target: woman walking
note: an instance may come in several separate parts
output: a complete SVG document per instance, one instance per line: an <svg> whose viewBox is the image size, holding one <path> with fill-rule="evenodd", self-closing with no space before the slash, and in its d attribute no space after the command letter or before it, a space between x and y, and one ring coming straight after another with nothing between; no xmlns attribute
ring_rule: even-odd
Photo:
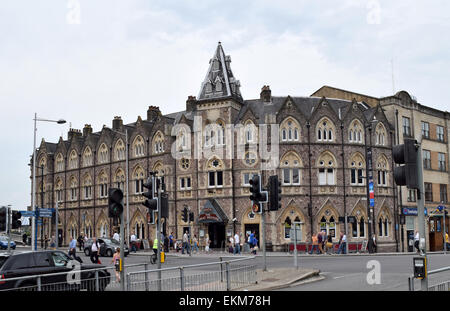
<svg viewBox="0 0 450 311"><path fill-rule="evenodd" d="M113 263L115 267L115 273L117 282L121 283L120 282L120 248L117 248L115 253L113 256L111 263Z"/></svg>

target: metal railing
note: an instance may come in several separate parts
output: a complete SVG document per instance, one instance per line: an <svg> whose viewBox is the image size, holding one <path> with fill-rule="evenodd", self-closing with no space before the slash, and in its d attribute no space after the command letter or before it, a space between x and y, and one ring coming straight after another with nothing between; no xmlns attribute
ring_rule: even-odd
<svg viewBox="0 0 450 311"><path fill-rule="evenodd" d="M429 291L450 291L450 278L449 280L443 281L439 281L435 284L431 285L428 285L426 290ZM427 275L428 279L430 275L437 275L440 273L446 272L450 272L450 266L430 271L428 271ZM408 279L408 285L409 291L415 291L415 280L414 275L411 275ZM429 278L428 283L430 280Z"/></svg>
<svg viewBox="0 0 450 311"><path fill-rule="evenodd" d="M116 278L115 268L106 266L97 268L80 270L74 269L68 272L64 272L30 275L21 277L9 278L0 278L0 291L78 291L82 290L93 291L116 291L120 290L120 284ZM136 264L126 265L125 269L129 270L146 268L148 264Z"/></svg>
<svg viewBox="0 0 450 311"><path fill-rule="evenodd" d="M155 291L159 290L166 291L228 291L240 288L250 284L256 283L256 264L252 260L256 257L247 257L225 261L220 256L220 261L216 262L183 266L170 268L146 270L134 272L129 272L126 277L127 291Z"/></svg>

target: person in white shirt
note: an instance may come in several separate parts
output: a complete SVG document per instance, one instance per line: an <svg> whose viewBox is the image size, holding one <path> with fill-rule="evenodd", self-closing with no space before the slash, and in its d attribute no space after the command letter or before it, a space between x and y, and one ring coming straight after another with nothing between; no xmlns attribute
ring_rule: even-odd
<svg viewBox="0 0 450 311"><path fill-rule="evenodd" d="M234 236L234 254L240 254L240 237L238 231L237 231Z"/></svg>
<svg viewBox="0 0 450 311"><path fill-rule="evenodd" d="M116 231L113 236L113 240L114 239L119 242L120 242L120 237L117 231Z"/></svg>
<svg viewBox="0 0 450 311"><path fill-rule="evenodd" d="M94 236L93 241L91 248L91 253L90 258L93 264L94 263L99 263L99 254L100 248L99 244Z"/></svg>
<svg viewBox="0 0 450 311"><path fill-rule="evenodd" d="M134 232L131 236L130 240L131 244L131 251L137 252L136 241L137 240L135 235Z"/></svg>

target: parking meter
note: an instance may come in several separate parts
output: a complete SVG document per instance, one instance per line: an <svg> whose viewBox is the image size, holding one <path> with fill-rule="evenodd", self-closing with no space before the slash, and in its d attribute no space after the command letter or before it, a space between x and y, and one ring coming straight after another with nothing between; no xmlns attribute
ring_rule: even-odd
<svg viewBox="0 0 450 311"><path fill-rule="evenodd" d="M423 279L427 277L427 268L426 257L415 257L413 258L414 272L414 278L421 279Z"/></svg>

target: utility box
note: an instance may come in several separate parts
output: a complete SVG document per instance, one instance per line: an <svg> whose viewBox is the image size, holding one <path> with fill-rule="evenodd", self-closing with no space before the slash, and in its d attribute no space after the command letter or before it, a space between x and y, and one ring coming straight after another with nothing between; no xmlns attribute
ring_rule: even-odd
<svg viewBox="0 0 450 311"><path fill-rule="evenodd" d="M426 258L424 257L415 257L413 258L414 274L414 278L421 279L423 279L427 277L427 267Z"/></svg>

